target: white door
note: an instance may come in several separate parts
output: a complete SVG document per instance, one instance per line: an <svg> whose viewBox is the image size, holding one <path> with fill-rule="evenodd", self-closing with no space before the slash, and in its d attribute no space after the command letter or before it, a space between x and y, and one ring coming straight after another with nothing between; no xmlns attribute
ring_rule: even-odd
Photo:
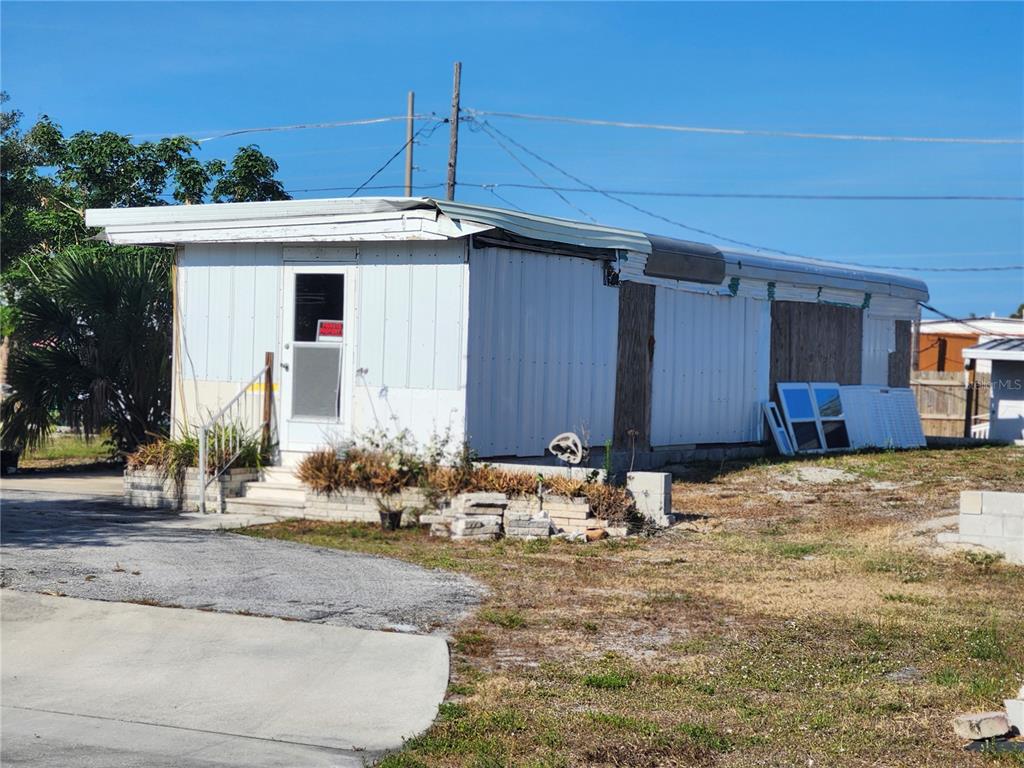
<svg viewBox="0 0 1024 768"><path fill-rule="evenodd" d="M284 451L307 451L343 440L347 434L344 423L347 413L347 399L346 340L352 338L351 316L354 270L346 266L319 264L307 266L286 265L284 273L282 347L281 354L281 399L280 448Z"/></svg>

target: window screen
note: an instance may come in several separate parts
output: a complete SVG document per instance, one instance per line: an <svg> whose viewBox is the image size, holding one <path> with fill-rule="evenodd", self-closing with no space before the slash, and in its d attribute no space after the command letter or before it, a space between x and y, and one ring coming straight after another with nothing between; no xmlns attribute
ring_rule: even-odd
<svg viewBox="0 0 1024 768"><path fill-rule="evenodd" d="M294 375L293 374L292 417L322 418L334 419L339 416L340 369L342 349L339 345L304 345L294 347L293 359Z"/></svg>
<svg viewBox="0 0 1024 768"><path fill-rule="evenodd" d="M317 325L319 320L343 320L344 300L344 276L339 274L301 273L295 275L294 342L311 342L317 340Z"/></svg>

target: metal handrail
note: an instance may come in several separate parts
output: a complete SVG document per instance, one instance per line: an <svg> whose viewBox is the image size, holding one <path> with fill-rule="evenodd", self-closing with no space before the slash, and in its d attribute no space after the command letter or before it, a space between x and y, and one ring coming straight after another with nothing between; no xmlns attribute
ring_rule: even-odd
<svg viewBox="0 0 1024 768"><path fill-rule="evenodd" d="M208 487L213 483L229 468L242 452L243 442L249 433L243 426L259 419L256 425L261 433L262 446L265 451L270 446L272 425L273 353L267 353L265 366L252 377L234 396L230 401L198 427L198 459L200 482L198 507L200 513L206 514L206 495ZM213 469L209 467L209 446L211 435L216 463ZM262 409L258 417L254 416L257 406ZM257 386L262 380L264 385L261 392ZM222 504L222 499L218 496L218 509ZM250 397L255 393L258 397Z"/></svg>

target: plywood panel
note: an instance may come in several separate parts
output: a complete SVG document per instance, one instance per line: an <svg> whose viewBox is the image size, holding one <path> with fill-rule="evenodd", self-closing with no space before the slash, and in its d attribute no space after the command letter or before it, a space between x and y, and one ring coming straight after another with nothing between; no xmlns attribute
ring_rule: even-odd
<svg viewBox="0 0 1024 768"><path fill-rule="evenodd" d="M619 329L617 347L616 386L613 435L614 446L624 448L628 447L647 448L650 444L652 373L655 350L655 286L625 281L620 285L618 313Z"/></svg>
<svg viewBox="0 0 1024 768"><path fill-rule="evenodd" d="M776 382L816 381L837 382L844 385L860 385L862 377L863 310L856 308L835 306L826 304L783 301L776 301L771 303L771 357L770 390L774 396Z"/></svg>

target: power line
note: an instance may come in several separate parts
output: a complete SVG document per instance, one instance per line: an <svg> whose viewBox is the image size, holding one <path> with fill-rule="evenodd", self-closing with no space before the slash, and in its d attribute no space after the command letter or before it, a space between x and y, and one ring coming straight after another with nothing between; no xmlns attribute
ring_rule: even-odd
<svg viewBox="0 0 1024 768"><path fill-rule="evenodd" d="M281 132L299 130L321 129L379 124L397 121L404 121L408 119L407 115L391 116L344 121L285 125L236 129L197 139L195 140L201 144L218 139L253 133ZM444 122L442 118L432 115L416 115L413 119Z"/></svg>
<svg viewBox="0 0 1024 768"><path fill-rule="evenodd" d="M803 258L798 254L759 245L731 238L706 230L695 227L643 208L612 193L599 189L547 160L515 140L486 121L482 122L476 121L490 136L489 129L500 135L523 151L579 184L583 185L590 190L639 212L681 228L718 240L757 250L764 250L785 255Z"/></svg>
<svg viewBox="0 0 1024 768"><path fill-rule="evenodd" d="M1024 144L1024 138L977 138L842 134L754 129L741 129L630 122L601 119L580 118L481 110L466 108L467 118L485 116L566 124L656 130L674 132L742 136L849 141L987 145L1015 145Z"/></svg>
<svg viewBox="0 0 1024 768"><path fill-rule="evenodd" d="M526 212L522 208L498 193L496 190L494 185L481 185L473 184L472 186L480 188L490 192L495 198L516 210L520 212Z"/></svg>
<svg viewBox="0 0 1024 768"><path fill-rule="evenodd" d="M592 222L596 223L596 219L587 212L573 203L563 194L548 183L496 136L491 131L502 133L485 122L471 121L476 125L517 163L541 183L544 188L553 192L567 205L580 213ZM500 134L513 143L516 143L504 134ZM522 146L518 146L528 152Z"/></svg>
<svg viewBox="0 0 1024 768"><path fill-rule="evenodd" d="M798 258L808 258L799 254L737 240L707 230L703 230L643 208L623 199L608 191L599 189L568 172L524 146L486 121L482 122L476 121L485 131L489 128L500 135L523 151L593 192L625 205L637 211L682 228L699 233L718 240L756 249ZM874 269L919 272L982 272L1023 270L1024 266L964 267L900 267L852 262L833 262L851 266Z"/></svg>
<svg viewBox="0 0 1024 768"><path fill-rule="evenodd" d="M965 319L955 317L936 308L922 301L917 301L921 307L938 315L947 320L961 324L977 332L982 335L994 335L987 331L971 324ZM967 318L977 320L982 318Z"/></svg>
<svg viewBox="0 0 1024 768"><path fill-rule="evenodd" d="M430 123L425 123L410 137L398 149L387 161L374 172L370 176L367 180L348 195L348 197L353 197L389 166L410 144L414 143L417 137L427 128ZM426 137L427 141L438 127L443 122L435 122L430 132Z"/></svg>
<svg viewBox="0 0 1024 768"><path fill-rule="evenodd" d="M855 201L1024 201L1024 196L1000 195L864 195L765 193L714 193L678 191L628 190L605 189L597 190L586 187L557 186L547 187L523 183L501 182L485 184L473 184L461 181L460 184L485 188L551 189L566 192L592 193L596 194L605 193L629 196L641 196L683 198L738 199L820 200Z"/></svg>

